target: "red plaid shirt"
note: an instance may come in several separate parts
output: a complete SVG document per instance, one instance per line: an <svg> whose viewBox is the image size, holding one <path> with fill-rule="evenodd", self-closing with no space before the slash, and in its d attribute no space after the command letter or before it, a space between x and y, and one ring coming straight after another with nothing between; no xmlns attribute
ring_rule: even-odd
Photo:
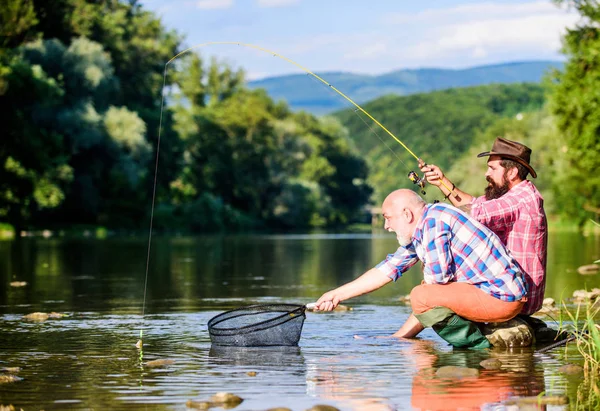
<svg viewBox="0 0 600 411"><path fill-rule="evenodd" d="M473 199L471 212L472 216L485 225L498 235L524 271L528 286L528 300L522 310L522 314L532 314L541 308L544 296L547 253L547 221L543 206L543 199L534 185L530 181L525 180L512 188L500 198L487 201L484 196Z"/></svg>

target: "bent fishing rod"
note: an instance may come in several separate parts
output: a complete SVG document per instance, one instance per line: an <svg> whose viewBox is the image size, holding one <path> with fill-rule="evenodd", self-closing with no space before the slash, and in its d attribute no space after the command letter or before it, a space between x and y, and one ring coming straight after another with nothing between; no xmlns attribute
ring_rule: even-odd
<svg viewBox="0 0 600 411"><path fill-rule="evenodd" d="M157 146L156 152L154 184L153 188L148 245L144 290L142 314L142 320L144 316L150 256L150 249L152 233L154 209L156 195L157 175L163 116L165 97L166 78L169 65L180 57L196 49L213 45L235 45L260 51L269 54L293 65L312 77L336 93L355 107L357 111L361 112L396 141L413 157L421 164L422 160L405 144L381 123L357 103L341 91L321 77L310 70L289 58L282 55L274 51L260 46L248 43L225 41L216 41L212 42L201 43L190 47L174 55L165 65L161 98L160 115ZM422 194L426 194L424 189L426 182L425 176L420 177L415 171L411 170L408 174L408 177L415 185L419 186ZM136 345L141 351L143 344L143 324L140 330L139 340ZM453 191L442 180L441 184L451 192ZM365 122L368 127L379 138L376 132ZM406 165L401 159L397 156L400 161ZM395 154L393 150L388 146L389 149ZM365 120L359 116L363 121Z"/></svg>
<svg viewBox="0 0 600 411"><path fill-rule="evenodd" d="M163 90L166 83L166 75L168 66L173 62L183 55L188 53L193 50L212 45L235 45L256 50L270 54L293 65L323 84L354 106L357 110L365 115L398 143L413 157L419 162L422 160L404 143L388 129L362 107L344 93L315 73L291 59L272 50L256 45L248 43L225 41L215 41L211 42L201 43L190 47L180 52L171 58L165 65L165 70L163 84ZM414 171L410 171L407 176L414 184L419 186L422 194L426 194L424 189L426 182L425 176L421 177ZM441 184L451 192L454 191L442 181ZM164 100L164 96L161 105L161 121L162 119L162 112Z"/></svg>

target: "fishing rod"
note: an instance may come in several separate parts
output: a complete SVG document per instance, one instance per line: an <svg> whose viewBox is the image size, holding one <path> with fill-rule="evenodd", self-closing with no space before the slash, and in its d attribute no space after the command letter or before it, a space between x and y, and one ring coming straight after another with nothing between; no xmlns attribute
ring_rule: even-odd
<svg viewBox="0 0 600 411"><path fill-rule="evenodd" d="M145 303L147 292L148 275L150 256L154 209L155 205L158 164L165 96L166 79L168 66L173 62L183 55L202 47L213 45L235 45L260 51L266 53L290 63L329 88L354 106L356 110L364 114L398 143L413 157L421 164L422 160L406 145L388 129L362 107L341 91L318 75L307 68L292 60L272 50L256 45L248 43L225 41L216 41L197 44L178 53L168 60L165 66L163 77L163 84L161 96L161 104L159 125L156 154L154 182L153 188L148 243L142 313L142 326L140 330L139 339L135 346L140 350L140 362L143 355L143 320L145 312ZM426 194L424 189L426 182L425 176L420 176L412 170L408 173L408 177L415 185L419 186L422 194ZM395 154L395 153L379 136L370 125L365 123L378 138ZM441 184L451 192L453 191L442 180ZM406 165L397 155L396 156L401 162ZM359 116L363 122L363 118Z"/></svg>
<svg viewBox="0 0 600 411"><path fill-rule="evenodd" d="M165 85L167 66L181 56L193 50L210 45L235 45L248 48L253 49L270 54L275 57L279 58L293 65L323 84L353 105L357 110L365 115L398 143L413 157L419 162L421 162L420 158L405 144L381 123L363 108L344 93L315 73L291 59L280 54L272 50L256 45L248 43L225 41L216 41L212 42L201 43L190 47L180 52L171 58L165 65L165 75L163 83L163 90ZM415 171L410 171L407 178L420 187L422 194L425 194L424 188L427 181L424 176L420 177ZM441 184L451 192L454 191L442 181ZM162 103L161 105L161 114L162 112Z"/></svg>

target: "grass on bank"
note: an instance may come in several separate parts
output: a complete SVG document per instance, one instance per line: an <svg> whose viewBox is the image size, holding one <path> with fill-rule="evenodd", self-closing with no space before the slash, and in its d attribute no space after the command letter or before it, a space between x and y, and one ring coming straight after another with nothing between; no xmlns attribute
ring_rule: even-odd
<svg viewBox="0 0 600 411"><path fill-rule="evenodd" d="M561 317L559 321L559 330L566 331L572 334L576 337L574 341L579 353L583 358L584 380L577 389L577 396L574 409L597 409L600 405L600 327L596 322L599 317L600 311L600 299L592 300L588 298L583 302L577 303L574 310L569 310L565 301L562 302Z"/></svg>

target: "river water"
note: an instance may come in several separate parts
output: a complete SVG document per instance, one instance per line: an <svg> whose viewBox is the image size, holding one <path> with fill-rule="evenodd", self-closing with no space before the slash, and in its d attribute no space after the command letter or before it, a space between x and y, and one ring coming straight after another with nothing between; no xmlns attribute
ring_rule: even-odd
<svg viewBox="0 0 600 411"><path fill-rule="evenodd" d="M298 348L212 348L206 324L210 318L226 310L253 303L311 303L324 292L358 276L395 250L397 244L393 235L378 231L370 234L253 235L153 238L146 277L147 238L85 239L29 238L0 242L0 376L15 375L23 380L0 384L0 404L31 410L75 409L186 410L186 401L206 401L217 392L231 392L245 399L235 410L265 410L278 406L302 411L320 403L346 410L465 409L516 409L505 401L513 398L540 395L565 395L573 404L581 399L582 376L565 376L558 368L569 362L581 363L575 349L558 349L541 355L528 348L509 352L498 350L452 350L429 329L412 342L383 338L397 330L411 311L399 298L422 280L416 266L398 281L368 295L344 303L353 310L329 313L308 313ZM600 259L600 237L563 232L550 234L547 297L568 298L577 289L600 287L600 275L579 275L576 268ZM479 377L460 380L437 378L434 370L447 365L467 366L480 369ZM28 321L22 316L35 312L57 312L65 316L44 321ZM500 358L502 369L489 372L478 365L486 358ZM145 345L141 354L135 346L142 329ZM169 360L169 364L157 367L146 365L152 360ZM19 367L19 372L1 371L8 367ZM544 409L574 409L558 405Z"/></svg>

